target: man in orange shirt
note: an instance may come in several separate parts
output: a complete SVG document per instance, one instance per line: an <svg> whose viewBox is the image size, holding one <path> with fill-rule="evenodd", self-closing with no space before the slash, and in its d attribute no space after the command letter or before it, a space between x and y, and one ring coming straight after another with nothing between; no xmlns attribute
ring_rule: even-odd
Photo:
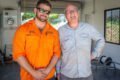
<svg viewBox="0 0 120 80"><path fill-rule="evenodd" d="M21 74L20 72L21 78L21 80L53 80L53 78L55 71L55 66L57 61L60 56L60 45L58 32L53 28L51 26L47 21L49 13L50 13L51 9L51 4L46 0L39 0L36 5L36 8L34 8L34 12L36 16L34 19L20 26L17 30L14 37L13 44L13 58L16 62L17 61L21 68Z"/></svg>

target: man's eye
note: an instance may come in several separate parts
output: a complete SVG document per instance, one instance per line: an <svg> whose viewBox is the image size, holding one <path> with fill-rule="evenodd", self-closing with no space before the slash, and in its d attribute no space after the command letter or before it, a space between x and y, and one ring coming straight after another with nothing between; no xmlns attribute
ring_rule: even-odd
<svg viewBox="0 0 120 80"><path fill-rule="evenodd" d="M41 9L41 12L45 12L45 10L43 9Z"/></svg>

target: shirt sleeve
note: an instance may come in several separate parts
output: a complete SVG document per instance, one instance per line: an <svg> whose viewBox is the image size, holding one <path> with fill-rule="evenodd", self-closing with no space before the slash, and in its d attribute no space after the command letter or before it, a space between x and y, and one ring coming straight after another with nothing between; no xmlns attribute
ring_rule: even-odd
<svg viewBox="0 0 120 80"><path fill-rule="evenodd" d="M56 36L55 34L54 42L53 51L55 55L59 58L60 58L61 53L60 44L59 33L57 32Z"/></svg>
<svg viewBox="0 0 120 80"><path fill-rule="evenodd" d="M22 56L25 56L25 35L24 28L23 30L20 26L20 28L18 28L14 36L13 41L13 49L12 47L13 51L13 58L15 61L18 57Z"/></svg>
<svg viewBox="0 0 120 80"><path fill-rule="evenodd" d="M91 29L90 34L93 41L95 41L95 44L92 51L92 54L94 58L97 57L99 57L102 53L105 43L104 36L103 38L102 34L99 33L95 28L91 27Z"/></svg>

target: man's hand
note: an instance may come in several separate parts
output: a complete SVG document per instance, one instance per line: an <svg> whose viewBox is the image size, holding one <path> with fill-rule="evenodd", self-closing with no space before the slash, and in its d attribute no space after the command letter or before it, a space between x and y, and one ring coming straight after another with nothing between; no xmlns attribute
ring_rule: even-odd
<svg viewBox="0 0 120 80"><path fill-rule="evenodd" d="M95 58L91 53L91 60L95 59Z"/></svg>
<svg viewBox="0 0 120 80"><path fill-rule="evenodd" d="M24 68L28 73L30 73L35 80L45 80L45 79L47 75L45 74L41 71L33 69L31 65L29 64L27 60L24 56L20 56L16 61L20 64L20 66Z"/></svg>
<svg viewBox="0 0 120 80"><path fill-rule="evenodd" d="M55 54L52 58L51 62L50 63L46 68L40 69L38 70L41 71L45 74L48 75L53 68L53 66L54 68L58 60L58 58Z"/></svg>
<svg viewBox="0 0 120 80"><path fill-rule="evenodd" d="M43 68L45 69L39 69L39 71L46 75L48 75L49 74L51 70L47 68Z"/></svg>
<svg viewBox="0 0 120 80"><path fill-rule="evenodd" d="M45 80L45 79L47 75L41 71L39 70L37 70L33 72L32 75L35 79L36 80Z"/></svg>

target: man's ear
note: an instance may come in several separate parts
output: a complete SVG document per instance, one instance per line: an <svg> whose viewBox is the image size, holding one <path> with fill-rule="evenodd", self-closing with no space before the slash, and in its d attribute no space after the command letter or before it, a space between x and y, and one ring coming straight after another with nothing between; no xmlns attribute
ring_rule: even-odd
<svg viewBox="0 0 120 80"><path fill-rule="evenodd" d="M37 9L35 7L34 9L34 14L36 14L37 13Z"/></svg>

